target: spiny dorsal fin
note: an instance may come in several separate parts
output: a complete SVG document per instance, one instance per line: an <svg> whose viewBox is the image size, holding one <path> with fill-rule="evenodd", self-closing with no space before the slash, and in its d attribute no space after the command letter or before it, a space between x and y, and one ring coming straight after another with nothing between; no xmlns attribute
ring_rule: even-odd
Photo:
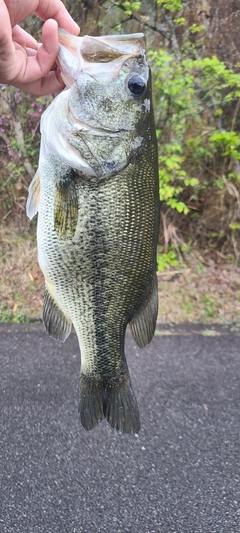
<svg viewBox="0 0 240 533"><path fill-rule="evenodd" d="M28 216L30 220L37 214L40 200L40 178L39 171L37 170L30 184L29 189L27 202L26 207L27 216Z"/></svg>
<svg viewBox="0 0 240 533"><path fill-rule="evenodd" d="M136 342L141 349L150 342L153 336L155 331L158 312L158 287L157 276L155 273L152 284L152 289L149 297L146 302L142 307L137 315L134 317L130 323L130 328L133 336Z"/></svg>
<svg viewBox="0 0 240 533"><path fill-rule="evenodd" d="M71 332L72 322L67 319L54 300L50 294L47 288L45 288L42 319L46 329L49 335L62 342L64 342L67 338Z"/></svg>

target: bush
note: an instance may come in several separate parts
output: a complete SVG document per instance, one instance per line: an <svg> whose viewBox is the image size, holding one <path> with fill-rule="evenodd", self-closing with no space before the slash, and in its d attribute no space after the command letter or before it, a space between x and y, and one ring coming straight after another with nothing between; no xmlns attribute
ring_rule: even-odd
<svg viewBox="0 0 240 533"><path fill-rule="evenodd" d="M159 162L160 196L163 216L167 214L169 224L174 222L184 241L196 240L198 245L220 247L221 252L236 251L236 234L239 230L240 214L239 208L240 156L239 150L240 136L237 129L240 104L240 74L235 73L216 57L208 58L199 58L196 49L191 45L190 54L182 53L177 58L175 53L162 49L149 53L154 76L156 121L159 144Z"/></svg>
<svg viewBox="0 0 240 533"><path fill-rule="evenodd" d="M18 210L25 211L25 202L28 185L34 174L38 164L39 149L40 143L40 134L39 127L41 115L51 99L50 97L38 98L20 92L20 90L2 85L0 87L0 107L1 111L0 128L0 146L1 150L0 163L0 195L2 200L1 205L1 218L5 217L11 212L14 206L14 213Z"/></svg>

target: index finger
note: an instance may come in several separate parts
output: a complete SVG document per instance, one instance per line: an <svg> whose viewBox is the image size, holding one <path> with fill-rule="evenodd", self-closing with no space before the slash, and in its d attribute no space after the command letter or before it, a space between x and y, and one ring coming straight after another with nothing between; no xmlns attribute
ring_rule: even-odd
<svg viewBox="0 0 240 533"><path fill-rule="evenodd" d="M61 0L39 0L38 6L35 10L35 14L40 18L45 21L50 18L55 19L58 23L58 25L67 31L77 36L81 28L77 24L73 19L65 7Z"/></svg>

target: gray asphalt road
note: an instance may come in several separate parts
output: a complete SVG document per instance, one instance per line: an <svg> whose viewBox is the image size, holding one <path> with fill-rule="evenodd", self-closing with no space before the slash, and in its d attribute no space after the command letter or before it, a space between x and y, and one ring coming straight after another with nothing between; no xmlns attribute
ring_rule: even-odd
<svg viewBox="0 0 240 533"><path fill-rule="evenodd" d="M80 360L76 335L72 334L65 344L61 344L48 337L40 325L0 325L0 339L1 391L0 395L1 463L0 533L190 533L240 533L240 473L239 469L240 447L239 441L240 413L239 409L240 337L224 329L221 336L205 336L191 329L184 331L172 330L172 335L156 336L150 346L141 352L129 336L127 340L127 353L133 384L139 403L142 426L139 436L118 434L105 422L88 434L79 424L77 409L77 391Z"/></svg>

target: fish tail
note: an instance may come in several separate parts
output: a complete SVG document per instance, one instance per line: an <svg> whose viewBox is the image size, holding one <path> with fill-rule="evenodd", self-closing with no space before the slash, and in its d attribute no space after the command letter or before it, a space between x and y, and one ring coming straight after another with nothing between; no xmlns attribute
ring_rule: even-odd
<svg viewBox="0 0 240 533"><path fill-rule="evenodd" d="M138 405L131 385L130 378L126 376L115 377L100 381L82 374L80 378L80 397L79 410L81 422L84 428L88 430L92 429L105 417L113 428L123 433L138 433L140 429L140 423Z"/></svg>
<svg viewBox="0 0 240 533"><path fill-rule="evenodd" d="M115 377L108 380L105 384L103 408L104 415L112 427L123 433L128 433L132 432L137 434L140 429L140 422L138 406L130 380L129 376L123 376L119 377Z"/></svg>
<svg viewBox="0 0 240 533"><path fill-rule="evenodd" d="M81 374L80 379L79 402L79 410L80 418L82 425L86 430L90 430L94 428L104 417L103 408L103 403L104 389L102 381L97 380L93 377Z"/></svg>

